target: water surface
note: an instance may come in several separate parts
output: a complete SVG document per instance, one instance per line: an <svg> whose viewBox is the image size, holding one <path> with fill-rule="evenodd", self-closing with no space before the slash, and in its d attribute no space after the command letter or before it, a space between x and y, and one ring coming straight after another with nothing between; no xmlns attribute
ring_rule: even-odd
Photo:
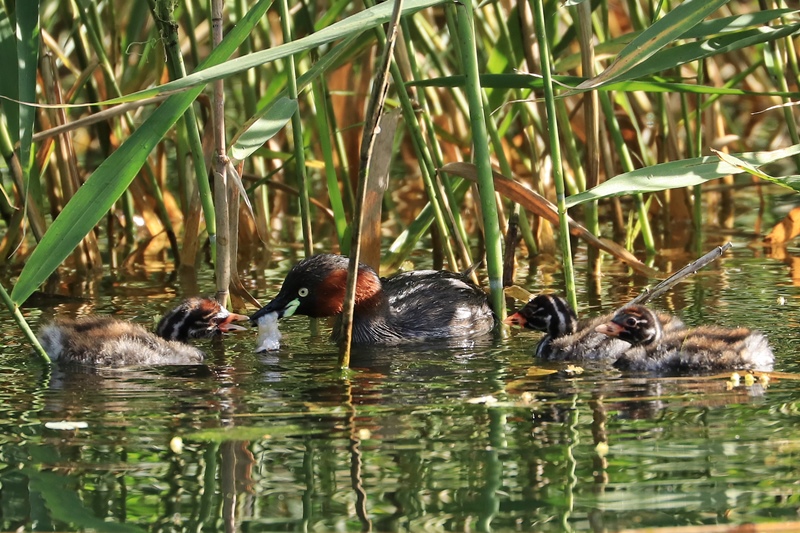
<svg viewBox="0 0 800 533"><path fill-rule="evenodd" d="M448 349L426 346L413 349L388 348L355 353L352 372L345 376L335 370L337 353L325 334L310 335L305 317L282 321L283 347L276 353L254 354L255 331L201 344L209 356L208 365L115 371L42 369L13 327L3 328L0 370L0 528L48 530L361 531L576 531L797 520L800 502L800 394L797 333L800 320L800 290L793 280L789 261L772 259L737 236L734 251L657 302L656 307L677 313L689 324L749 325L766 331L777 356L776 371L767 385L728 384L728 375L665 377L624 374L600 365L586 366L581 374L564 373L566 364L540 364L531 357L539 334L514 329L510 336ZM127 280L121 273L99 286L89 299L37 300L24 310L34 327L56 314L104 313L148 324L182 295L180 280L156 271ZM582 315L607 312L636 294L647 281L607 259L598 284L580 277ZM559 289L559 279L542 264L524 278L530 290ZM266 300L280 286L281 271L250 282L252 291ZM56 429L46 424L61 421L81 422L85 429ZM661 269L677 268L693 257L681 254ZM199 279L197 292L213 293L212 280ZM280 262L283 273L292 262Z"/></svg>

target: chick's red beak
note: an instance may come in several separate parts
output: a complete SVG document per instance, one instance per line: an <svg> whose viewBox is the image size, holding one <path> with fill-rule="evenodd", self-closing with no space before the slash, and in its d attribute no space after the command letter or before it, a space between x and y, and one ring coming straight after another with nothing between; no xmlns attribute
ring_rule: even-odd
<svg viewBox="0 0 800 533"><path fill-rule="evenodd" d="M249 316L233 313L228 313L228 315L222 318L217 324L218 329L223 332L238 331L244 331L248 329L233 322L240 322L249 321Z"/></svg>
<svg viewBox="0 0 800 533"><path fill-rule="evenodd" d="M504 320L504 324L512 325L516 325L524 327L526 325L527 321L523 315L519 312L515 312Z"/></svg>
<svg viewBox="0 0 800 533"><path fill-rule="evenodd" d="M596 332L602 333L608 336L613 337L618 337L625 329L614 321L599 325L595 329Z"/></svg>

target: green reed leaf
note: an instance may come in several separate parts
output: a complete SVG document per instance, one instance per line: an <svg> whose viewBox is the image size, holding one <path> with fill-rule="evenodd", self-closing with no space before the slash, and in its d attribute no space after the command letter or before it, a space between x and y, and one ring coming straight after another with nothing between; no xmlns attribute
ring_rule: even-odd
<svg viewBox="0 0 800 533"><path fill-rule="evenodd" d="M616 196L659 191L697 185L732 174L748 172L747 168L753 168L775 162L784 158L800 154L800 143L780 150L735 154L722 161L717 155L670 162L639 169L619 175L587 191L568 197L566 203L569 208L588 201ZM774 178L769 181L800 191L794 177Z"/></svg>
<svg viewBox="0 0 800 533"><path fill-rule="evenodd" d="M632 92L637 91L660 93L684 93L697 94L751 96L780 96L790 98L800 98L800 92L766 91L756 91L722 87L665 81L654 77L654 79L621 81L608 84L596 89L600 91ZM481 86L485 88L523 89L540 90L544 87L541 77L523 73L504 73L502 74L487 74L481 75ZM406 86L427 87L444 87L448 88L464 86L464 76L453 75L408 82ZM578 86L585 78L573 76L554 76L554 80L563 86L574 88Z"/></svg>
<svg viewBox="0 0 800 533"><path fill-rule="evenodd" d="M620 79L629 71L642 63L666 46L682 36L706 17L728 2L728 0L687 0L680 4L640 34L627 45L612 64L597 76L586 81L579 86L580 89L591 89Z"/></svg>
<svg viewBox="0 0 800 533"><path fill-rule="evenodd" d="M384 2L371 8L367 9L302 38L288 43L242 56L193 73L183 78L169 82L154 88L141 91L125 96L103 102L105 104L122 103L186 89L231 76L255 67L327 44L335 40L362 33L388 21L392 10L392 2ZM428 7L450 2L452 0L409 0L403 4L402 15L407 15Z"/></svg>
<svg viewBox="0 0 800 533"><path fill-rule="evenodd" d="M782 26L772 27L768 26L728 33L705 40L692 42L662 50L654 54L647 60L631 68L625 73L617 77L617 81L636 79L656 73L668 70L706 58L729 53L733 51L750 47L761 43L772 42L800 33L800 23Z"/></svg>
<svg viewBox="0 0 800 533"><path fill-rule="evenodd" d="M17 56L17 44L14 19L9 18L5 10L0 10L0 57L7 57L12 58ZM2 110L5 117L9 135L15 144L19 140L19 104L5 99L1 99ZM0 78L0 95L13 100L19 100L19 74L18 69L8 67Z"/></svg>
<svg viewBox="0 0 800 533"><path fill-rule="evenodd" d="M241 133L233 142L231 148L231 156L241 162L262 146L285 126L298 108L297 101L284 96L278 99L267 108L265 114L246 126Z"/></svg>
<svg viewBox="0 0 800 533"><path fill-rule="evenodd" d="M17 57L19 90L18 97L21 102L36 102L36 81L39 52L39 0L29 0L18 3L16 14L17 38ZM27 179L33 162L31 149L35 114L35 108L25 105L19 105L19 124L11 127L18 127L20 145L19 154L24 173Z"/></svg>
<svg viewBox="0 0 800 533"><path fill-rule="evenodd" d="M32 253L11 293L11 297L15 304L20 305L47 279L88 233L124 192L141 169L152 150L203 90L202 85L170 97L112 154L101 164L67 204L48 230ZM226 60L239 46L269 7L271 0L260 0L211 53L201 66L217 64Z"/></svg>

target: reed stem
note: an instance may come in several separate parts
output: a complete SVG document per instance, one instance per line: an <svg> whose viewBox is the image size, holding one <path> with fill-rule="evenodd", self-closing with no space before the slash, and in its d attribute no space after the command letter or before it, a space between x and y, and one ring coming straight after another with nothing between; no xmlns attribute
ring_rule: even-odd
<svg viewBox="0 0 800 533"><path fill-rule="evenodd" d="M0 296L19 327L22 331L33 347L38 356L48 365L51 363L51 359L44 350L17 306L12 300L9 294L0 283Z"/></svg>
<svg viewBox="0 0 800 533"><path fill-rule="evenodd" d="M301 224L304 243L305 256L310 257L313 252L313 236L311 226L308 177L306 171L305 149L303 138L303 127L299 105L292 116L292 127L296 175L297 179L301 212ZM278 4L284 41L288 43L293 40L292 28L290 23L293 19L289 12L288 0L281 0ZM289 56L286 61L289 98L298 101L298 91L295 62L294 56Z"/></svg>
<svg viewBox="0 0 800 533"><path fill-rule="evenodd" d="M546 112L548 124L549 141L553 166L553 179L555 188L559 221L559 241L561 250L567 300L573 308L577 310L577 301L572 259L571 245L569 237L569 226L565 198L565 190L562 161L559 140L557 115L552 80L550 55L544 17L543 0L533 0L534 22L538 38L542 71Z"/></svg>
<svg viewBox="0 0 800 533"><path fill-rule="evenodd" d="M598 95L603 113L606 118L606 124L619 157L623 172L629 172L635 169L634 167L630 152L625 142L618 122L616 118L609 94L605 91L599 91ZM655 254L655 245L646 207L641 194L633 195L634 203L639 219L641 227L642 235L647 254L651 256Z"/></svg>
<svg viewBox="0 0 800 533"><path fill-rule="evenodd" d="M337 239L343 254L349 253L349 244L346 240L347 228L347 221L337 175L333 154L333 145L331 139L331 131L328 116L327 96L322 80L315 80L312 84L317 123L317 133L325 166L324 170L328 189L328 195L331 207L334 213L334 222L336 229Z"/></svg>
<svg viewBox="0 0 800 533"><path fill-rule="evenodd" d="M100 27L96 4L85 0L78 0L79 7L78 11L86 29L86 34L99 61L109 91L112 97L122 96L122 92L116 79L115 74L98 31ZM176 262L180 261L180 254L176 236L167 212L161 190L149 162L143 166L146 179L155 200L156 212L167 234ZM167 18L161 21L156 18L165 41L165 48L178 47L177 26L172 19L172 8L161 9L163 15L168 13ZM126 124L131 131L135 129L135 123L131 114L126 112L123 116ZM162 3L155 9L164 8L164 4ZM173 21L171 25L166 21Z"/></svg>
<svg viewBox="0 0 800 533"><path fill-rule="evenodd" d="M19 159L14 149L5 121L0 120L0 150L9 172L18 191L21 198L24 194L27 201L27 217L35 238L37 242L40 241L46 230L46 224L37 204L25 184L22 168L20 164Z"/></svg>
<svg viewBox="0 0 800 533"><path fill-rule="evenodd" d="M583 96L583 105L586 129L585 153L586 177L586 189L591 189L599 183L600 161L599 136L599 103L597 91L587 91ZM581 2L576 7L579 30L579 43L581 50L581 62L583 76L588 78L595 76L595 54L592 34L591 3ZM584 221L588 230L598 237L600 232L597 201L585 203L584 210Z"/></svg>
<svg viewBox="0 0 800 533"><path fill-rule="evenodd" d="M362 209L365 203L372 152L379 132L378 125L383 109L388 89L389 75L398 29L403 0L394 0L392 15L389 24L381 62L376 75L366 112L365 123L361 142L359 176L354 215L352 224L351 245L349 257L348 273L341 327L342 337L339 355L339 367L343 369L349 368L354 310L361 244L361 227L363 215Z"/></svg>
<svg viewBox="0 0 800 533"><path fill-rule="evenodd" d="M464 267L467 268L473 263L468 245L469 241L460 211L459 204L456 200L452 180L437 172L436 177L441 185L442 207L447 216L452 228L452 235ZM422 148L430 147L428 154L432 159L431 164L437 169L444 165L444 159L439 140L435 134L435 129L427 96L424 89L419 89L414 94L421 110L420 117L427 133L428 143L426 144L420 140L424 137L418 124L413 125L416 142L422 142ZM404 18L401 22L406 50L406 54L413 79L424 79L424 75L420 70L416 59L417 55L409 26L409 18ZM411 87L408 91L415 91Z"/></svg>
<svg viewBox="0 0 800 533"><path fill-rule="evenodd" d="M204 157L204 153L197 120L191 105L184 113L185 126L191 151L191 156L202 207L206 224L206 228L211 244L212 261L216 260L216 250L217 228L213 196L208 177L208 171ZM177 37L177 25L172 18L172 11L164 0L149 0L154 19L159 27L165 42L165 49L167 57L167 64L171 79L177 79L187 76ZM170 46L166 44L174 41L174 45Z"/></svg>
<svg viewBox="0 0 800 533"><path fill-rule="evenodd" d="M226 151L225 110L224 79L213 82L212 123L214 134L214 194L218 232L216 241L217 259L215 266L217 295L216 299L223 305L228 305L228 300L231 282L232 260L234 256L231 252L231 240L237 238L232 233L228 197L230 185L229 180L236 179L228 174L228 165L229 161ZM223 20L224 0L211 0L212 43L215 48L223 41Z"/></svg>
<svg viewBox="0 0 800 533"><path fill-rule="evenodd" d="M479 194L484 226L484 239L486 248L487 264L492 308L501 322L507 316L502 284L503 264L502 241L488 143L485 142L488 136L483 106L482 91L480 84L477 53L474 32L474 17L471 2L456 4L456 26L461 53L462 65L466 79L465 88L469 106L469 115L473 144L473 160L477 169Z"/></svg>
<svg viewBox="0 0 800 533"><path fill-rule="evenodd" d="M443 202L435 184L436 169L433 157L416 118L415 107L404 87L404 82L402 74L393 56L389 66L392 79L398 88L397 94L405 123L414 146L415 152L420 162L420 171L426 192L433 208L436 227L441 236L441 240L444 251L453 270L457 270L457 260L450 239L451 233L445 221ZM387 38L382 28L378 26L377 31L379 42L385 42ZM368 0L364 3L368 6L374 5L373 0Z"/></svg>
<svg viewBox="0 0 800 533"><path fill-rule="evenodd" d="M693 195L694 199L693 208L693 216L696 224L695 226L694 241L695 250L698 251L702 249L702 185L695 185L693 188ZM695 108L696 108L694 138L694 152L691 157L700 157L702 152L703 140L703 115L702 111L703 94L697 94ZM698 85L703 85L705 77L704 66L703 61L699 61L698 66L697 81Z"/></svg>

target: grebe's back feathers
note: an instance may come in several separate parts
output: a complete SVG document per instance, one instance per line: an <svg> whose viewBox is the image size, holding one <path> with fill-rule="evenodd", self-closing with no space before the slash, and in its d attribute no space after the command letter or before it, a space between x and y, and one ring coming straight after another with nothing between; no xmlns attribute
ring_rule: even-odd
<svg viewBox="0 0 800 533"><path fill-rule="evenodd" d="M371 267L361 264L358 269L353 325L353 343L358 344L385 344L465 338L486 334L494 328L494 317L485 293L461 274L443 271L424 270L401 273L387 278L380 278ZM349 261L348 257L332 254L319 254L303 260L295 265L287 275L277 297L251 316L252 321L269 312L277 312L279 318L300 314L315 317L337 316L342 312ZM338 319L333 332L334 341L341 340L341 325Z"/></svg>

